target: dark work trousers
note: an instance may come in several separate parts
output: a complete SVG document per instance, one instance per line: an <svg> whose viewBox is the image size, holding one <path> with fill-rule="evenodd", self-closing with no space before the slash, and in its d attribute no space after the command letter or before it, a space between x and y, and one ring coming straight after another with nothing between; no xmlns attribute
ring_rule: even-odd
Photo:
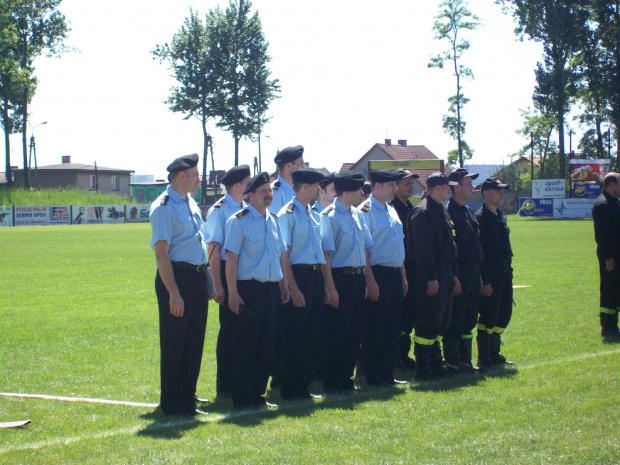
<svg viewBox="0 0 620 465"><path fill-rule="evenodd" d="M232 329L232 321L233 313L228 306L228 289L226 279L226 261L221 261L220 264L222 286L225 292L225 299L223 303L219 305L219 319L220 327L217 340L216 353L217 366L216 385L216 390L218 393L231 392L232 388Z"/></svg>
<svg viewBox="0 0 620 465"><path fill-rule="evenodd" d="M233 314L232 321L232 377L233 381L232 392L233 403L235 407L246 407L254 405L259 405L261 396L265 393L269 376L270 361L273 353L276 325L276 311L280 298L280 291L278 282L268 282L264 283L254 280L237 280L238 293L244 302L245 311L241 311L239 315Z"/></svg>
<svg viewBox="0 0 620 465"><path fill-rule="evenodd" d="M450 324L443 342L459 342L465 336L470 336L477 323L481 289L480 284L480 270L478 266L474 264L470 265L460 265L458 278L461 284L461 294L453 297Z"/></svg>
<svg viewBox="0 0 620 465"><path fill-rule="evenodd" d="M372 266L372 270L379 289L379 299L375 302L365 299L366 305L362 338L362 360L364 367L367 384L378 384L383 382L392 383L394 379L394 360L397 338L400 332L402 312L403 289L402 277L400 268L378 266Z"/></svg>
<svg viewBox="0 0 620 465"><path fill-rule="evenodd" d="M484 325L488 331L498 328L495 332L502 332L508 325L511 319L513 302L512 269L509 265L499 266L491 272L489 272L489 281L493 290L491 297L480 296L480 309L479 324Z"/></svg>
<svg viewBox="0 0 620 465"><path fill-rule="evenodd" d="M415 265L406 262L405 265L406 278L409 285L409 292L404 296L402 306L402 320L400 330L402 334L411 335L414 327L417 305L417 297L415 287L416 282L415 279Z"/></svg>
<svg viewBox="0 0 620 465"><path fill-rule="evenodd" d="M430 297L427 293L427 281L422 277L416 277L416 288L418 305L416 314L415 327L416 342L425 345L433 341L439 336L443 336L446 334L450 321L454 285L452 272L449 268L437 269L437 279L439 286L439 291L434 295ZM425 341L418 341L418 338L424 339Z"/></svg>
<svg viewBox="0 0 620 465"><path fill-rule="evenodd" d="M292 265L293 274L296 282L305 300L305 307L297 307L293 305L292 299L286 304L280 307L278 324L279 332L277 336L279 340L280 359L281 392L282 398L291 398L306 394L309 386L313 380L313 369L315 361L315 353L314 348L316 339L321 327L318 313L323 307L325 289L321 269L314 270L297 265Z"/></svg>
<svg viewBox="0 0 620 465"><path fill-rule="evenodd" d="M599 260L600 284L600 307L610 310L617 310L620 306L620 264L617 263L613 271L609 272L605 270L606 265L605 261Z"/></svg>
<svg viewBox="0 0 620 465"><path fill-rule="evenodd" d="M184 304L184 315L177 318L170 313L169 294L158 272L155 281L155 286L159 310L160 340L160 355L161 389L160 406L165 414L174 414L193 413L196 407L195 396L198 377L200 372L208 308L207 280L205 272L180 267L173 264L174 277Z"/></svg>
<svg viewBox="0 0 620 465"><path fill-rule="evenodd" d="M339 296L339 305L337 309L329 305L325 306L325 317L324 388L326 392L351 389L353 385L352 377L359 352L363 314L363 304L365 289L365 278L363 274L346 274L342 268L332 268L332 274L335 286Z"/></svg>

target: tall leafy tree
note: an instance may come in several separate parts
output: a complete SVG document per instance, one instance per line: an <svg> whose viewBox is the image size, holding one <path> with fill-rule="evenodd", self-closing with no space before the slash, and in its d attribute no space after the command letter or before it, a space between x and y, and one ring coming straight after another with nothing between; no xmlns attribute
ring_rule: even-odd
<svg viewBox="0 0 620 465"><path fill-rule="evenodd" d="M439 5L440 13L435 18L433 29L435 33L434 38L438 40L448 40L450 49L432 58L428 66L443 69L446 62L450 62L454 69L454 74L456 78L456 94L449 98L449 115L443 115L443 129L452 137L457 140L457 149L459 166L463 167L464 159L469 159L473 156L473 152L463 139L466 123L463 119L461 113L463 107L469 101L462 92L461 80L465 78L473 78L473 71L461 62L462 55L470 48L470 42L459 37L463 31L476 29L480 25L479 18L469 11L466 0L445 0ZM455 158L453 151L449 158Z"/></svg>
<svg viewBox="0 0 620 465"><path fill-rule="evenodd" d="M521 115L523 119L523 126L515 132L529 141L517 152L513 156L530 158L533 152L535 158L539 158L540 162L539 176L542 180L548 177L548 162L553 159L552 164L557 158L557 145L551 139L555 124L555 120L554 115L547 113L542 113L536 109L532 110L529 106L527 110L521 110Z"/></svg>
<svg viewBox="0 0 620 465"><path fill-rule="evenodd" d="M163 61L167 62L172 73L179 84L171 88L171 93L166 102L171 111L185 114L184 120L193 117L200 119L203 136L203 177L202 182L203 204L206 196L206 165L209 144L211 140L207 130L207 122L217 116L221 98L219 94L221 77L220 61L217 57L213 43L213 23L217 18L217 13L209 13L203 22L198 13L190 9L190 15L185 20L180 30L174 35L170 44L158 45L152 55ZM212 171L215 171L215 163L212 156Z"/></svg>
<svg viewBox="0 0 620 465"><path fill-rule="evenodd" d="M571 98L576 93L576 84L581 78L573 62L579 50L583 47L588 13L583 0L496 0L505 10L513 15L517 22L516 33L521 39L528 37L532 40L543 44L543 61L539 62L535 71L537 84L534 92L533 99L536 107L545 113L554 113L558 135L559 157L559 177L566 178L566 164L564 130L565 117L570 108Z"/></svg>

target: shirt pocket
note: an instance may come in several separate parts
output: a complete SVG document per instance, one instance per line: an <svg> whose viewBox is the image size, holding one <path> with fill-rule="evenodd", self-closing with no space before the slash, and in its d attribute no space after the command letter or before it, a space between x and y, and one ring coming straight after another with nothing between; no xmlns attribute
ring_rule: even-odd
<svg viewBox="0 0 620 465"><path fill-rule="evenodd" d="M259 232L255 232L248 234L247 239L248 239L247 243L247 247L250 253L258 255L265 247L264 235Z"/></svg>
<svg viewBox="0 0 620 465"><path fill-rule="evenodd" d="M182 209L177 212L176 219L178 221L181 223L186 223L191 222L192 218L188 213L187 209Z"/></svg>

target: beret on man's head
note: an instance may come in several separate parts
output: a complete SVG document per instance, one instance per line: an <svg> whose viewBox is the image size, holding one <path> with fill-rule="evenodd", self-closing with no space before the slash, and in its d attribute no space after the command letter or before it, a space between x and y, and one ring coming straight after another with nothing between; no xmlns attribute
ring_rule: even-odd
<svg viewBox="0 0 620 465"><path fill-rule="evenodd" d="M244 194L255 191L259 187L270 182L270 178L268 172L263 172L253 177L248 183L244 191Z"/></svg>
<svg viewBox="0 0 620 465"><path fill-rule="evenodd" d="M183 156L176 159L170 164L168 165L167 170L170 174L188 169L197 166L199 158L199 154L193 153L195 154L187 155Z"/></svg>
<svg viewBox="0 0 620 465"><path fill-rule="evenodd" d="M400 179L411 177L415 179L419 179L419 175L403 169L399 169L401 170L398 170L400 174Z"/></svg>
<svg viewBox="0 0 620 465"><path fill-rule="evenodd" d="M277 165L291 162L303 156L304 148L300 145L292 147L287 147L282 150L278 153L274 159L274 163Z"/></svg>
<svg viewBox="0 0 620 465"><path fill-rule="evenodd" d="M498 179L488 178L482 183L479 190L484 191L490 189L499 190L503 190L509 188L509 185L506 184L502 184Z"/></svg>
<svg viewBox="0 0 620 465"><path fill-rule="evenodd" d="M340 191L354 191L360 189L364 184L365 180L364 175L360 173L355 171L345 171L340 173L334 177L334 184L336 189Z"/></svg>
<svg viewBox="0 0 620 465"><path fill-rule="evenodd" d="M476 173L469 173L467 169L463 168L458 168L449 174L448 179L451 181L459 182L462 178L468 177L472 179L473 180L478 178L480 174Z"/></svg>
<svg viewBox="0 0 620 465"><path fill-rule="evenodd" d="M333 173L329 173L331 174L324 176L324 178L320 181L319 182L319 186L324 190L328 185L333 183L335 175Z"/></svg>
<svg viewBox="0 0 620 465"><path fill-rule="evenodd" d="M373 182L383 183L388 182L396 181L402 178L401 174L398 170L392 169L382 169L378 170L370 171L370 180Z"/></svg>
<svg viewBox="0 0 620 465"><path fill-rule="evenodd" d="M436 172L430 175L427 179L427 188L432 188L441 185L457 185L458 183L449 180L447 176L444 173Z"/></svg>
<svg viewBox="0 0 620 465"><path fill-rule="evenodd" d="M247 177L250 176L250 169L249 165L240 165L232 168L228 171L225 174L221 179L221 183L226 186L231 186L240 182Z"/></svg>
<svg viewBox="0 0 620 465"><path fill-rule="evenodd" d="M318 183L326 177L322 173L315 169L311 168L301 168L291 174L294 182L310 184Z"/></svg>

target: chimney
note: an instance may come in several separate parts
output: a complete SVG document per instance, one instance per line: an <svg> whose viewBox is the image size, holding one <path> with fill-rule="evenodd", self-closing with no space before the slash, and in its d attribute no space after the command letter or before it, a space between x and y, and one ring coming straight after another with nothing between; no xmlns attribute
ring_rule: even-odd
<svg viewBox="0 0 620 465"><path fill-rule="evenodd" d="M71 156L67 155L63 156L62 157L62 164L70 164L71 162Z"/></svg>
<svg viewBox="0 0 620 465"><path fill-rule="evenodd" d="M391 139L385 139L385 145L390 146L391 146Z"/></svg>
<svg viewBox="0 0 620 465"><path fill-rule="evenodd" d="M407 140L398 140L398 145L402 146L403 147L407 147Z"/></svg>

